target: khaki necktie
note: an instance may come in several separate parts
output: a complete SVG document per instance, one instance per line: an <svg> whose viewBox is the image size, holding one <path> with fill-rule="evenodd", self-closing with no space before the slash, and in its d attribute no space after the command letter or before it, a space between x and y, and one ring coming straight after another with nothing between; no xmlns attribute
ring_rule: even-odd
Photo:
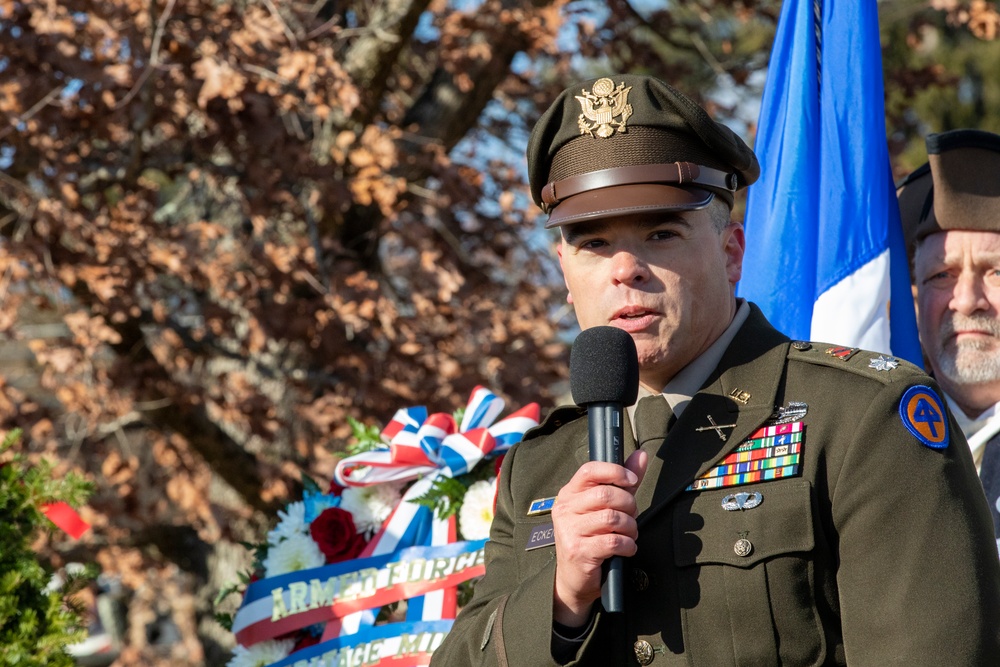
<svg viewBox="0 0 1000 667"><path fill-rule="evenodd" d="M648 442L652 440L662 441L666 436L674 416L670 405L662 395L650 395L639 400L634 415L637 446L640 448Z"/></svg>

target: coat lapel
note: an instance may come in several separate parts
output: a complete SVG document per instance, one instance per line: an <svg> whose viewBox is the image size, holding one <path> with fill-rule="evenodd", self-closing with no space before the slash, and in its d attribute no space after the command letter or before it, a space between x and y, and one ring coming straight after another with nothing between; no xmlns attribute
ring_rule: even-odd
<svg viewBox="0 0 1000 667"><path fill-rule="evenodd" d="M638 521L640 526L690 484L741 443L775 411L776 396L783 377L789 340L770 326L757 307L751 304L752 312L724 355L717 369L688 405L657 451L651 452L646 474L636 496L639 514ZM720 429L712 428L712 420ZM720 430L725 439L719 437Z"/></svg>

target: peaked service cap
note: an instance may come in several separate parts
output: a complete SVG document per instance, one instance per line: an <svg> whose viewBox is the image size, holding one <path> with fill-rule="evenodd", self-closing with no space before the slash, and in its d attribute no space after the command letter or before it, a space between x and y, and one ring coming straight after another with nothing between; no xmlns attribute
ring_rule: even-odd
<svg viewBox="0 0 1000 667"><path fill-rule="evenodd" d="M705 110L678 90L655 78L643 75L612 75L582 82L563 91L542 115L531 132L527 152L530 190L535 203L550 215L546 228L584 221L648 212L691 210L704 208L718 195L732 208L735 192L756 181L761 171L755 154L733 130L711 118Z"/></svg>

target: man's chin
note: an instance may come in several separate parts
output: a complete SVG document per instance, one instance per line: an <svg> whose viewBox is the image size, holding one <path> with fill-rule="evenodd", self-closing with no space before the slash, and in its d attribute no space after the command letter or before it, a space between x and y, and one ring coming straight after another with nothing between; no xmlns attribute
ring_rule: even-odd
<svg viewBox="0 0 1000 667"><path fill-rule="evenodd" d="M1000 382L1000 353L991 346L987 349L971 348L964 346L955 353L946 354L941 365L941 372L952 382L960 385L981 384L995 382Z"/></svg>

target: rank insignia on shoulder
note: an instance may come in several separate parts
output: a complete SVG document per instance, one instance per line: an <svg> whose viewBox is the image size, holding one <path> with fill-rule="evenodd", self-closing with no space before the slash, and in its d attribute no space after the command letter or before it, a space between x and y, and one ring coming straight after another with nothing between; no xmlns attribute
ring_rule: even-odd
<svg viewBox="0 0 1000 667"><path fill-rule="evenodd" d="M899 415L905 427L925 446L936 449L946 449L949 443L949 428L946 409L943 402L934 390L927 386L921 385L916 385L909 388L901 398L899 406Z"/></svg>
<svg viewBox="0 0 1000 667"><path fill-rule="evenodd" d="M891 371L899 366L899 360L891 356L891 355L887 357L881 354L877 357L871 358L869 364L869 368L875 369L877 371Z"/></svg>
<svg viewBox="0 0 1000 667"><path fill-rule="evenodd" d="M525 547L525 551L536 549L554 544L554 528L552 523L534 527L531 532L527 543Z"/></svg>
<svg viewBox="0 0 1000 667"><path fill-rule="evenodd" d="M530 504L526 514L529 516L539 515L543 514L550 513L555 503L556 499L555 497L551 497L547 498L534 499Z"/></svg>
<svg viewBox="0 0 1000 667"><path fill-rule="evenodd" d="M804 443L804 426L802 421L764 426L760 428L716 465L692 482L685 490L698 491L731 487L746 484L776 480L795 476L800 473L802 450Z"/></svg>
<svg viewBox="0 0 1000 667"><path fill-rule="evenodd" d="M859 351L859 348L843 347L837 346L826 349L826 354L836 357L844 361L848 360Z"/></svg>

